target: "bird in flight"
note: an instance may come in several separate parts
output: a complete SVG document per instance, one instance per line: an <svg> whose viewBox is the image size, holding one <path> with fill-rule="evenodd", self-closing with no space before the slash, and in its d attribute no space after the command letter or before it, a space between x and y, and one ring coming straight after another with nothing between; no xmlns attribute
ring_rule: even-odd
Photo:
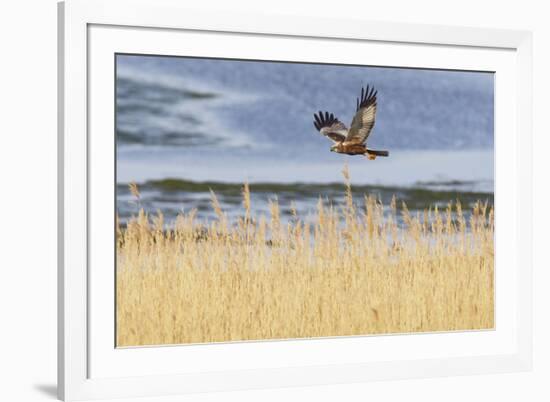
<svg viewBox="0 0 550 402"><path fill-rule="evenodd" d="M367 86L366 90L362 87L361 96L357 100L356 112L349 129L331 113L319 111L314 117L314 126L321 134L331 139L335 143L330 147L331 152L334 152L351 155L365 155L372 161L378 156L389 157L389 151L385 150L374 150L366 147L366 141L375 124L377 101L376 97L377 93L374 89Z"/></svg>

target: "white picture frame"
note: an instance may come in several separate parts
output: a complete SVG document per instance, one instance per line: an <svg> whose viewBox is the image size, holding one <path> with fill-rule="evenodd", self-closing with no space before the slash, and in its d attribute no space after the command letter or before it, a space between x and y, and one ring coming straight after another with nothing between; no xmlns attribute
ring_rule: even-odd
<svg viewBox="0 0 550 402"><path fill-rule="evenodd" d="M324 20L293 16L222 14L216 15L186 8L183 2L175 0L69 0L59 4L59 145L58 393L63 400L155 396L185 393L442 376L507 372L529 370L532 363L531 307L532 265L532 179L531 156L532 37L530 32L348 20ZM247 46L257 50L248 57L294 60L303 57L291 49L305 40L340 47L369 46L385 65L416 67L494 70L501 79L495 83L495 161L496 203L498 211L507 211L507 220L500 223L497 212L495 225L502 227L502 236L496 235L497 326L494 332L480 332L325 339L174 347L115 349L112 334L112 297L98 297L113 292L112 278L97 272L113 272L106 262L102 271L90 268L99 261L113 259L111 250L90 249L90 242L103 233L102 225L91 212L99 205L97 194L113 195L96 180L114 168L108 163L97 163L113 157L109 151L101 151L103 141L113 142L113 137L96 134L99 128L109 131L111 109L99 107L113 89L101 84L108 82L109 56L119 52L178 54L186 38L201 42L201 35L226 41L226 46L217 50L204 39L201 55L243 55ZM278 51L278 41L285 41L286 55ZM332 62L346 55L332 54ZM184 355L187 366L175 357ZM368 360L359 351L370 351Z"/></svg>

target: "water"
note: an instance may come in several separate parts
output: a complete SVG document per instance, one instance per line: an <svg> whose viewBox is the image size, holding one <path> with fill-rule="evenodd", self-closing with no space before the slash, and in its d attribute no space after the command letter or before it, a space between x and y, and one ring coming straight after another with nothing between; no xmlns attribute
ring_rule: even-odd
<svg viewBox="0 0 550 402"><path fill-rule="evenodd" d="M169 219L182 210L198 209L200 217L207 219L213 217L209 202L209 187L216 191L229 216L242 214L239 195L241 182L251 182L253 212L266 212L268 199L279 198L282 212L290 213L291 205L301 214L311 214L319 197L338 204L342 198L342 166L348 162L357 197L366 192L379 195L386 203L394 193L415 208L423 208L430 204L442 204L458 198L468 203L478 199L493 200L493 75L489 73L342 66L119 55L117 59L117 210L122 219L127 219L137 208L126 186L130 181L138 182L142 192L140 205L150 211L162 210ZM350 157L329 152L331 143L314 129L312 115L319 110L329 110L349 126L355 110L355 101L362 85L373 84L378 91L378 107L376 125L368 140L369 148L390 149L390 157L369 161L360 156Z"/></svg>

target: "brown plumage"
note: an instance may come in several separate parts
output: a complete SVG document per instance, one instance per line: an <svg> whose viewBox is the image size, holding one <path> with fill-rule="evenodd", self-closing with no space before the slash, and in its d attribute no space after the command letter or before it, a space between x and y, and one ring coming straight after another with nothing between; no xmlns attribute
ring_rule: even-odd
<svg viewBox="0 0 550 402"><path fill-rule="evenodd" d="M367 86L366 90L362 87L360 98L357 99L356 113L349 129L331 113L319 111L314 117L314 125L319 132L332 140L335 144L331 147L331 151L351 155L366 155L370 160L374 159L378 156L389 157L389 151L383 150L374 150L366 148L366 141L375 124L376 111L377 107L377 91Z"/></svg>

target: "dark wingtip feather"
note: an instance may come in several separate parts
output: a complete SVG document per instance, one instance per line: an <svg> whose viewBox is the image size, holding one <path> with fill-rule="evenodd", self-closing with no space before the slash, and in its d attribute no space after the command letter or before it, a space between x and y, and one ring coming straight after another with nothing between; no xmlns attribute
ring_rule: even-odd
<svg viewBox="0 0 550 402"><path fill-rule="evenodd" d="M377 89L375 92L374 86L370 88L370 85L367 85L366 89L362 87L361 90L361 97L357 99L357 104L356 109L357 111L362 108L367 107L375 103L376 101Z"/></svg>
<svg viewBox="0 0 550 402"><path fill-rule="evenodd" d="M333 113L319 111L318 113L314 113L314 123L313 123L316 129L320 131L321 129L325 127L329 127L336 123L340 122L339 121L334 115Z"/></svg>

